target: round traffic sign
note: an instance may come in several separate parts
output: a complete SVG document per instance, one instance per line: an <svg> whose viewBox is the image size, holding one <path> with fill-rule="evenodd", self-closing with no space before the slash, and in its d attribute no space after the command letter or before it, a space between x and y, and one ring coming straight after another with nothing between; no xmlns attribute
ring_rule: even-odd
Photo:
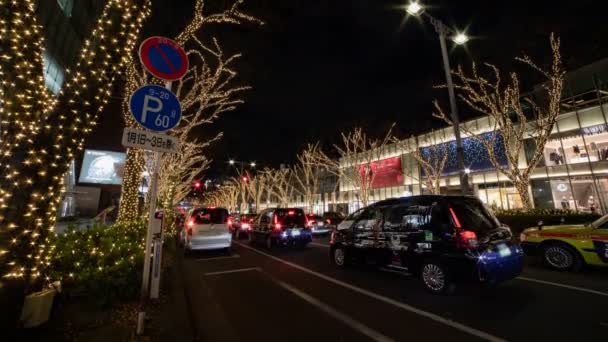
<svg viewBox="0 0 608 342"><path fill-rule="evenodd" d="M139 88L131 95L129 104L131 113L133 117L139 124L148 129L161 132L169 130L175 127L179 122L182 115L180 102L174 94L166 88L156 85L147 85Z"/></svg>
<svg viewBox="0 0 608 342"><path fill-rule="evenodd" d="M185 50L172 40L164 37L154 36L143 41L139 49L139 56L142 63L149 72L156 77L168 81L174 81L182 78L188 69L188 58Z"/></svg>

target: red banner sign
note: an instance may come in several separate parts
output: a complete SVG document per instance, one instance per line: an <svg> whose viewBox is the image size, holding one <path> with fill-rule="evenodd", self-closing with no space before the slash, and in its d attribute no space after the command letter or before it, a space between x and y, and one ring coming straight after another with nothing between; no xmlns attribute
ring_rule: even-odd
<svg viewBox="0 0 608 342"><path fill-rule="evenodd" d="M404 178L401 166L401 157L393 157L382 160L373 162L368 166L364 164L360 165L359 170L361 177L366 177L366 174L374 178L371 187L373 189L397 186L403 185Z"/></svg>

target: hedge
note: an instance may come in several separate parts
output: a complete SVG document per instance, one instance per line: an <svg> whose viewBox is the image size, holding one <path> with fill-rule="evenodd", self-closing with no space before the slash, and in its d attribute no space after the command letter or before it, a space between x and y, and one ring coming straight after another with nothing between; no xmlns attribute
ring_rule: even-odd
<svg viewBox="0 0 608 342"><path fill-rule="evenodd" d="M585 213L576 213L575 211L554 209L535 209L526 211L521 209L507 210L503 210L499 209L494 211L500 222L509 226L517 238L524 229L537 226L539 221L542 221L545 226L553 225L568 224L572 225L590 223L601 216L597 214Z"/></svg>
<svg viewBox="0 0 608 342"><path fill-rule="evenodd" d="M118 300L129 300L136 299L140 288L146 225L142 222L135 222L130 224L97 225L85 230L70 228L64 233L54 236L51 242L54 247L51 259L51 279L62 279L64 292L76 296L89 296L93 298L102 306L107 306Z"/></svg>

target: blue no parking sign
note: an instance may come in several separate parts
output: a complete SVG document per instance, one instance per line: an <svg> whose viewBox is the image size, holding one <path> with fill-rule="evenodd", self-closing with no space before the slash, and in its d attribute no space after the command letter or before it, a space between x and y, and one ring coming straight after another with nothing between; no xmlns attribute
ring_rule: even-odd
<svg viewBox="0 0 608 342"><path fill-rule="evenodd" d="M174 128L179 122L182 116L181 107L178 99L172 92L165 88L157 85L146 85L138 89L131 95L130 102L130 110L132 115L137 122L144 127L153 131L163 132Z"/></svg>

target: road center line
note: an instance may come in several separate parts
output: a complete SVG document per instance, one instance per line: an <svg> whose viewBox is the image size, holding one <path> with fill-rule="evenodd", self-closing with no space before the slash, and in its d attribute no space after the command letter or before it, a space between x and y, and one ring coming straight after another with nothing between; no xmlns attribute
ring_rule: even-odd
<svg viewBox="0 0 608 342"><path fill-rule="evenodd" d="M507 341L503 339L482 331L454 321L445 318L430 312L422 310L412 306L392 299L344 282L307 268L299 265L274 256L239 242L233 242L240 246L276 261L284 264L332 283L391 305L451 327L461 331L488 341L500 342Z"/></svg>
<svg viewBox="0 0 608 342"><path fill-rule="evenodd" d="M254 271L260 271L261 269L257 267L251 267L253 268L248 268L234 269L230 270L220 271L205 273L204 275L206 276L210 276L227 274L243 272Z"/></svg>
<svg viewBox="0 0 608 342"><path fill-rule="evenodd" d="M516 279L547 285L564 288L576 291L608 297L608 293L581 287L552 282L533 278L523 277L517 277Z"/></svg>
<svg viewBox="0 0 608 342"><path fill-rule="evenodd" d="M237 254L235 254L231 256L216 257L206 258L199 258L195 260L197 261L213 261L217 260L228 259L238 258L241 256Z"/></svg>
<svg viewBox="0 0 608 342"><path fill-rule="evenodd" d="M353 329L365 335L375 341L384 342L389 342L394 340L370 328L362 323L339 311L315 298L284 282L278 280L271 276L270 276L278 285L317 308L322 311Z"/></svg>

